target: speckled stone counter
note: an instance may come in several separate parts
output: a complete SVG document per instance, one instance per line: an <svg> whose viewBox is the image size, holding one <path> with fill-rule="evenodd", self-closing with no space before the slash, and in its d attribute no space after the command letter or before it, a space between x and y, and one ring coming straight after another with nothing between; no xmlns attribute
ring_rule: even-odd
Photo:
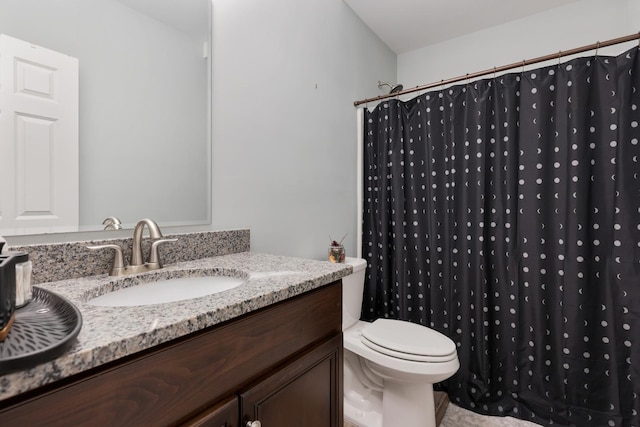
<svg viewBox="0 0 640 427"><path fill-rule="evenodd" d="M44 283L37 285L65 297L79 308L83 317L83 325L74 347L61 357L28 369L0 376L0 400L25 392L163 343L259 309L333 282L351 273L351 267L345 264L333 264L328 262L248 252L232 254L174 263L161 270L137 275L154 280L161 280L177 275L197 275L197 271L203 269L219 269L248 277L245 283L230 290L199 298L155 305L127 307L101 307L88 304L88 300L110 287L115 278L106 274Z"/></svg>

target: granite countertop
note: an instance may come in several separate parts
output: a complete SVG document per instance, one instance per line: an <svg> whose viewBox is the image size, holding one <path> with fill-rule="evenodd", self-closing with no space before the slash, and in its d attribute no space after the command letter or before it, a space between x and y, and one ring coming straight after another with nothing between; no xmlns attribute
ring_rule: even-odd
<svg viewBox="0 0 640 427"><path fill-rule="evenodd" d="M187 270L210 269L221 269L243 273L250 278L241 286L215 294L199 298L155 305L126 307L102 307L90 305L85 302L117 278L101 275L37 284L66 298L82 312L83 324L75 344L68 352L53 360L34 367L0 376L0 400L22 393L183 336L256 310L333 282L351 273L351 266L344 264L333 264L329 262L248 252L176 263L142 275L154 275L156 281Z"/></svg>

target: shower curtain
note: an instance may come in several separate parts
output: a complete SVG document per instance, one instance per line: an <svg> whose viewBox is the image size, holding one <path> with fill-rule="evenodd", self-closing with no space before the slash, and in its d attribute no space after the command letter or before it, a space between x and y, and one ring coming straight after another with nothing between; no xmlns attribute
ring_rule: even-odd
<svg viewBox="0 0 640 427"><path fill-rule="evenodd" d="M382 102L364 117L363 212L363 256L368 262L362 317L365 321L387 316L426 325L450 337L456 344L461 367L453 377L439 386L447 391L452 402L479 413L521 418L543 425L640 427L640 118L640 59L637 47L615 57L594 56L529 71L508 74L425 93L406 102L393 99Z"/></svg>

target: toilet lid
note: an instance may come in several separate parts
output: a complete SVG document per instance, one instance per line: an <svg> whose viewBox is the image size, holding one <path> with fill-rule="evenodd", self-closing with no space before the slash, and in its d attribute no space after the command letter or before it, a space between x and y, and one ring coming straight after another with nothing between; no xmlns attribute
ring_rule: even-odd
<svg viewBox="0 0 640 427"><path fill-rule="evenodd" d="M404 321L388 319L379 319L362 329L362 342L368 347L383 354L407 360L426 362L442 362L451 360L457 356L455 344L452 340L440 333L424 326Z"/></svg>

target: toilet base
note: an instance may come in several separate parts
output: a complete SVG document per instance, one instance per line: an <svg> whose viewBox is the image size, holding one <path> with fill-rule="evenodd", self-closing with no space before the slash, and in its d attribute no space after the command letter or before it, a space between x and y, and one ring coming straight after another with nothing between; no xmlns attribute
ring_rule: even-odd
<svg viewBox="0 0 640 427"><path fill-rule="evenodd" d="M361 396L355 395L352 393L349 397L345 397L343 404L344 410L344 420L353 426L362 427L383 427L382 418L382 414L379 410L379 408L372 407L367 402L363 402Z"/></svg>
<svg viewBox="0 0 640 427"><path fill-rule="evenodd" d="M345 397L344 404L344 415L345 427L382 427L382 413L378 410L371 409L367 410L362 410L362 408L371 406L358 401L363 397L351 394L349 398ZM449 400L448 395L444 392L434 392L435 422L436 427L440 425L449 405Z"/></svg>
<svg viewBox="0 0 640 427"><path fill-rule="evenodd" d="M368 386L364 385L359 378L367 377L362 369L361 359L356 355L348 351L344 351L344 397L343 401L344 413L344 419L352 425L359 427L382 427L382 394L381 387L376 386L375 382L369 377ZM378 379L380 386L382 383L382 379Z"/></svg>
<svg viewBox="0 0 640 427"><path fill-rule="evenodd" d="M350 391L344 398L344 420L355 426L362 427L437 427L433 389L431 385L418 385L396 384L389 382L385 382L384 391L381 402L373 396L365 397L354 391Z"/></svg>
<svg viewBox="0 0 640 427"><path fill-rule="evenodd" d="M433 388L432 384L400 384L389 381L385 381L383 396L383 427L392 427L396 426L411 427L436 427L436 421Z"/></svg>

